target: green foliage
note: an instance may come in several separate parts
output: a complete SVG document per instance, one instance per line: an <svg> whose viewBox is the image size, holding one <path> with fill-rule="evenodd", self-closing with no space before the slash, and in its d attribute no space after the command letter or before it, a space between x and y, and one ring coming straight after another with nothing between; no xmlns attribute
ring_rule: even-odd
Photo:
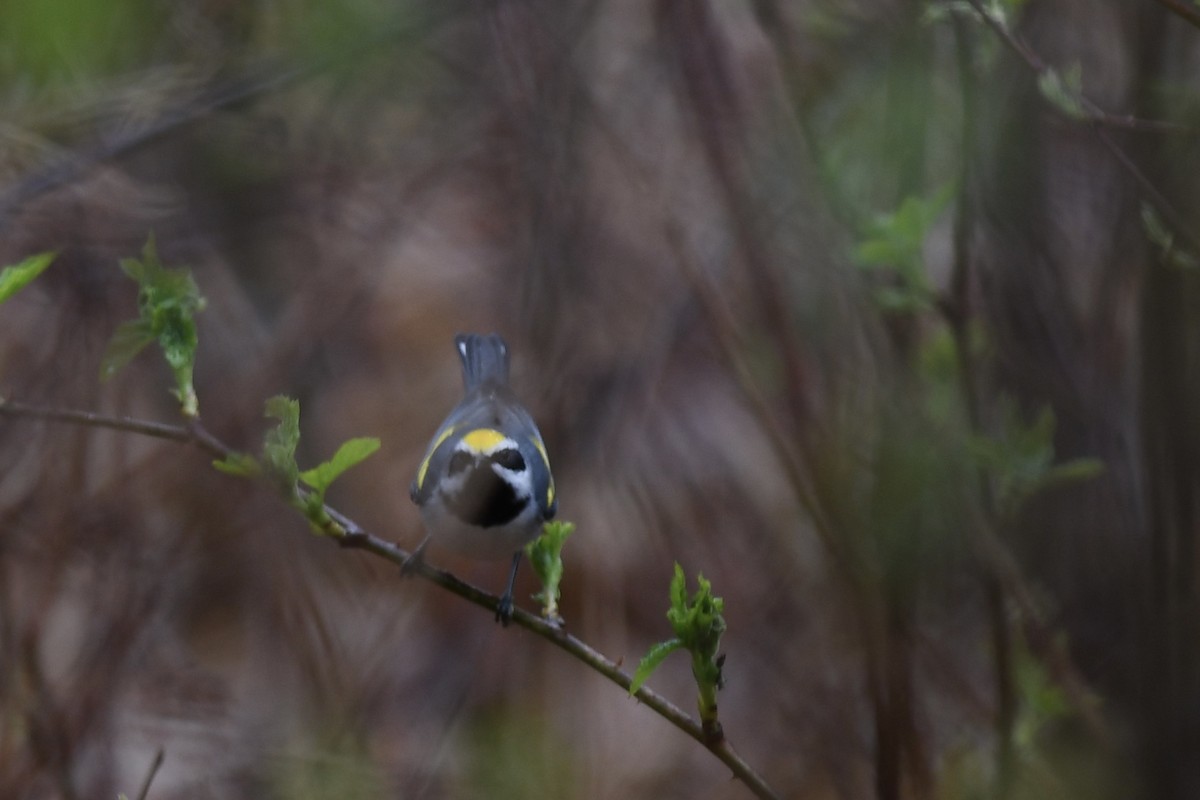
<svg viewBox="0 0 1200 800"><path fill-rule="evenodd" d="M570 738L563 738L562 731L527 704L495 707L486 712L473 714L461 727L462 759L454 771L456 780L437 794L444 797L485 798L492 800L526 800L530 798L578 798L588 796L587 783L578 771Z"/></svg>
<svg viewBox="0 0 1200 800"><path fill-rule="evenodd" d="M312 495L317 503L323 505L325 494L330 485L345 471L361 462L378 450L381 444L379 438L365 437L357 437L344 442L330 459L309 470L302 472L299 477L306 484L314 490Z"/></svg>
<svg viewBox="0 0 1200 800"><path fill-rule="evenodd" d="M952 186L947 186L928 199L907 197L894 212L880 215L871 221L853 252L854 259L860 268L870 272L890 272L892 280L876 287L874 295L876 303L885 310L903 313L911 313L927 310L933 306L934 293L927 280L923 250L925 240L930 230L947 206L952 195Z"/></svg>
<svg viewBox="0 0 1200 800"><path fill-rule="evenodd" d="M1159 249L1161 258L1166 265L1176 269L1185 270L1193 270L1200 266L1200 259L1187 251L1178 247L1175 240L1175 236L1152 206L1147 203L1142 203L1141 216L1143 227L1148 239Z"/></svg>
<svg viewBox="0 0 1200 800"><path fill-rule="evenodd" d="M968 519L977 481L965 448L966 422L960 408L961 401L952 387L944 387L946 399L926 385L914 388L897 386L892 398L879 406L879 423L867 451L870 478L858 499L844 513L879 569L878 577L892 599L910 598L922 588L936 582L936 576L962 556L962 531ZM950 410L939 416L930 406L951 402Z"/></svg>
<svg viewBox="0 0 1200 800"><path fill-rule="evenodd" d="M1020 11L1027 4L1028 0L984 0L983 6L988 14L1006 27L1010 25L1011 21Z"/></svg>
<svg viewBox="0 0 1200 800"><path fill-rule="evenodd" d="M257 460L248 454L235 452L228 455L223 459L212 461L213 467L226 474L238 477L256 477L261 474L261 466Z"/></svg>
<svg viewBox="0 0 1200 800"><path fill-rule="evenodd" d="M668 640L654 644L640 661L632 679L629 690L630 694L635 694L669 654L683 647L683 642L676 637Z"/></svg>
<svg viewBox="0 0 1200 800"><path fill-rule="evenodd" d="M319 60L329 62L332 69L347 66L346 49L357 46L361 55L365 45L378 38L384 32L402 30L405 22L414 15L417 4L408 0L392 0L382 3L372 0L348 0L332 3L321 0L276 0L277 11L272 15L272 24L263 27L271 46L283 47L300 60Z"/></svg>
<svg viewBox="0 0 1200 800"><path fill-rule="evenodd" d="M1014 632L1011 651L1016 705L1012 739L1014 760L1006 796L1016 798L1073 797L1102 798L1129 797L1128 787L1121 787L1119 773L1114 764L1105 764L1095 760L1097 753L1089 749L1079 750L1075 727L1069 724L1082 710L1055 681L1046 664L1054 662L1054 656L1038 655L1031 651L1025 638L1018 627ZM1059 652L1066 652L1066 644L1060 635L1052 647ZM1089 694L1080 701L1090 705L1097 701ZM979 780L977 787L986 790L987 784ZM995 792L980 795L994 798Z"/></svg>
<svg viewBox="0 0 1200 800"><path fill-rule="evenodd" d="M103 358L101 368L101 379L109 379L150 343L157 341L175 378L175 387L171 393L179 400L184 417L193 418L198 417L198 403L193 384L194 364L198 339L194 316L204 308L205 302L188 269L165 269L158 256L152 235L144 246L141 259L121 259L121 269L138 284L139 318L120 325L110 341Z"/></svg>
<svg viewBox="0 0 1200 800"><path fill-rule="evenodd" d="M967 15L974 14L974 8L965 0L944 0L940 2L928 2L922 13L921 20L923 24L935 24L943 22L955 15Z"/></svg>
<svg viewBox="0 0 1200 800"><path fill-rule="evenodd" d="M960 14L978 19L978 11L966 0L944 0L940 2L928 2L922 16L922 21L928 24L944 21L953 14ZM983 0L982 5L983 13L1007 29L1012 18L1016 16L1029 0Z"/></svg>
<svg viewBox="0 0 1200 800"><path fill-rule="evenodd" d="M277 425L265 433L262 452L263 459L267 472L289 500L295 504L296 488L300 471L294 455L300 439L299 420L300 409L299 401L282 395L278 395L268 399L265 404L265 416L277 420Z"/></svg>
<svg viewBox="0 0 1200 800"><path fill-rule="evenodd" d="M1082 89L1082 69L1080 63L1074 63L1063 72L1050 67L1040 73L1037 81L1039 90L1044 98L1065 116L1077 120L1084 120L1089 117L1084 104Z"/></svg>
<svg viewBox="0 0 1200 800"><path fill-rule="evenodd" d="M1089 479L1099 474L1104 466L1096 459L1082 458L1056 464L1053 442L1055 418L1051 407L1044 407L1032 423L1024 423L1014 402L1009 397L1001 400L1001 433L998 437L972 436L968 444L969 450L976 462L994 481L997 492L997 509L1002 518L1011 518L1029 497L1053 485Z"/></svg>
<svg viewBox="0 0 1200 800"><path fill-rule="evenodd" d="M962 745L948 753L936 797L946 800L961 800L1005 797L1014 800L1032 800L1050 797L1077 798L1125 798L1136 795L1125 782L1123 772L1129 766L1119 759L1113 760L1109 753L1079 739L1080 727L1073 723L1082 710L1054 679L1046 664L1056 661L1053 655L1038 655L1031 651L1018 626L1013 633L1011 655L1015 695L1012 760L1003 776L997 773L993 752L976 741ZM1066 653L1066 645L1061 636L1056 638L1052 649ZM1090 706L1099 701L1090 693L1080 701Z"/></svg>
<svg viewBox="0 0 1200 800"><path fill-rule="evenodd" d="M689 600L685 575L681 566L676 562L674 575L670 585L671 604L666 615L675 634L673 639L654 645L639 664L630 687L630 694L635 693L650 675L672 651L686 648L692 656L692 671L698 687L698 703L701 720L706 730L712 730L717 724L716 692L724 684L722 670L724 658L719 653L720 639L727 627L723 615L723 599L712 594L711 583L701 575L697 577L698 589Z"/></svg>
<svg viewBox="0 0 1200 800"><path fill-rule="evenodd" d="M689 601L686 585L686 578L682 568L677 562L670 586L671 606L667 613L667 617L676 635L691 652L716 656L721 636L727 627L723 617L723 599L712 594L711 583L701 575L697 578L698 588ZM710 673L714 683L717 678Z"/></svg>
<svg viewBox="0 0 1200 800"><path fill-rule="evenodd" d="M940 430L953 430L953 435L960 440L967 420L967 411L963 397L964 385L962 371L964 364L982 364L991 356L992 344L982 320L976 318L968 320L959 336L946 323L927 326L920 341L915 364L919 381L917 386L923 397L923 406L928 422Z"/></svg>
<svg viewBox="0 0 1200 800"><path fill-rule="evenodd" d="M962 402L961 361L958 341L947 325L937 325L921 340L917 354L916 365L928 418L941 423L956 422L962 419L963 413ZM970 329L966 345L973 355L982 346L982 330L980 325L974 324Z"/></svg>
<svg viewBox="0 0 1200 800"><path fill-rule="evenodd" d="M163 5L152 0L109 0L99 3L88 0L38 0L34 2L0 2L0 76L44 89L49 86L94 82L105 75L115 75L149 59L155 38L163 36Z"/></svg>
<svg viewBox="0 0 1200 800"><path fill-rule="evenodd" d="M341 800L371 800L392 795L387 773L375 762L367 738L344 723L339 727L331 721L326 732L304 732L283 752L296 754L290 757L280 756L268 760L270 784L260 795L278 800L325 800L332 797Z"/></svg>
<svg viewBox="0 0 1200 800"><path fill-rule="evenodd" d="M1038 734L1049 724L1072 713L1073 709L1062 689L1052 681L1043 662L1030 651L1022 636L1018 635L1014 637L1013 656L1014 682L1019 704L1017 717L1014 727L1014 741L1020 753L1028 753L1036 747Z"/></svg>
<svg viewBox="0 0 1200 800"><path fill-rule="evenodd" d="M52 262L56 254L51 251L30 256L19 263L14 265L6 266L0 273L0 303L4 302L26 286L42 273Z"/></svg>
<svg viewBox="0 0 1200 800"><path fill-rule="evenodd" d="M346 532L329 515L325 508L325 494L331 484L346 470L366 459L380 447L380 440L373 438L354 438L342 444L332 458L302 473L295 459L295 452L300 440L299 418L300 410L299 401L285 396L274 396L265 403L265 415L277 420L277 425L265 433L261 460L276 487L290 504L305 515L316 533L342 537ZM258 469L258 464L247 456L239 454L214 465L222 471L233 474L255 474ZM298 484L301 480L311 488L302 492Z"/></svg>
<svg viewBox="0 0 1200 800"><path fill-rule="evenodd" d="M559 588L563 573L563 565L561 554L565 541L575 530L574 523L558 520L554 520L545 523L539 537L525 546L525 552L544 588L533 597L542 603L542 616L551 620L558 620L558 600L561 596Z"/></svg>

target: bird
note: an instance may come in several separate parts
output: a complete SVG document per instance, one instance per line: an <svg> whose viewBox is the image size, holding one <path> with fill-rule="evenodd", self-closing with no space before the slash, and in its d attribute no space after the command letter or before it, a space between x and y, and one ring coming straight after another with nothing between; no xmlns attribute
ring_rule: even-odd
<svg viewBox="0 0 1200 800"><path fill-rule="evenodd" d="M454 341L462 366L464 395L434 434L410 486L410 498L418 506L427 535L404 563L406 573L419 564L431 539L451 551L482 560L498 560L511 555L511 567L504 593L500 596L496 610L496 621L507 627L513 615L513 588L525 544L539 536L544 523L556 515L557 499L546 446L533 418L518 400L509 384L509 350L500 335L458 334Z"/></svg>

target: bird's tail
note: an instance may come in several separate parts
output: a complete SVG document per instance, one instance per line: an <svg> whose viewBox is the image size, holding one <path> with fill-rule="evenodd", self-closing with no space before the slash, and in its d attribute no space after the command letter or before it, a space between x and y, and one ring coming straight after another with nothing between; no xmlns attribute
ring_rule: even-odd
<svg viewBox="0 0 1200 800"><path fill-rule="evenodd" d="M503 385L508 384L509 368L508 348L503 339L497 335L459 334L454 341L462 362L465 391L470 391L484 383L491 382Z"/></svg>

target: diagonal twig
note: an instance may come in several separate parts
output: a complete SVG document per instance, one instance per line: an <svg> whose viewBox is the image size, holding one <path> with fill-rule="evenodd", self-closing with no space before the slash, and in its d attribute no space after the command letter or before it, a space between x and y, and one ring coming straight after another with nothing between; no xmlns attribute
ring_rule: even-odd
<svg viewBox="0 0 1200 800"><path fill-rule="evenodd" d="M146 800L148 796L150 787L158 771L162 766L164 759L164 750L160 747L157 751L155 756L149 768L140 790L137 796L136 800Z"/></svg>
<svg viewBox="0 0 1200 800"><path fill-rule="evenodd" d="M1085 121L1101 126L1147 132L1196 135L1199 131L1193 127L1163 120L1148 120L1125 114L1115 114L1106 111L1081 92L1078 96ZM991 14L982 4L981 0L966 0L984 22L1000 37L1007 47L1020 57L1040 78L1054 69L1026 42L1011 30L1005 21ZM1171 0L1158 0L1163 3Z"/></svg>
<svg viewBox="0 0 1200 800"><path fill-rule="evenodd" d="M1195 27L1200 28L1200 8L1197 7L1181 0L1155 0L1162 6Z"/></svg>

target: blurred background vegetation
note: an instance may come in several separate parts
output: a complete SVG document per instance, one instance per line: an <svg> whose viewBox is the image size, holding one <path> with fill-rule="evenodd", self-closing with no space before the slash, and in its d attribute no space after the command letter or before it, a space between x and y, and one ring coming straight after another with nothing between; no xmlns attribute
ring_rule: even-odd
<svg viewBox="0 0 1200 800"><path fill-rule="evenodd" d="M167 371L149 355L103 384L98 365L111 332L134 313L135 290L117 267L154 233L166 264L190 267L205 297L196 384L206 425L237 448L256 449L265 397L286 392L304 406L301 464L315 464L349 436L380 436L384 449L333 487L330 500L373 532L412 547L422 535L406 491L428 437L460 392L454 332L498 330L511 341L516 388L541 424L555 467L562 515L580 526L566 548L563 613L572 632L628 666L670 631L664 618L673 561L712 580L729 624L721 715L729 739L783 796L801 798L1190 798L1200 796L1200 562L1200 366L1198 17L1192 0L745 0L45 0L0 4L0 264L55 249L51 270L0 311L0 394L26 402L174 420ZM0 437L0 797L69 799L135 795L157 750L166 752L151 798L734 798L748 795L704 749L560 652L371 556L332 548L268 492L212 471L197 451L117 433L4 419ZM695 692L683 657L661 667L650 683L688 709ZM495 591L504 569L431 551L431 560ZM522 606L535 587L527 570L518 585Z"/></svg>

